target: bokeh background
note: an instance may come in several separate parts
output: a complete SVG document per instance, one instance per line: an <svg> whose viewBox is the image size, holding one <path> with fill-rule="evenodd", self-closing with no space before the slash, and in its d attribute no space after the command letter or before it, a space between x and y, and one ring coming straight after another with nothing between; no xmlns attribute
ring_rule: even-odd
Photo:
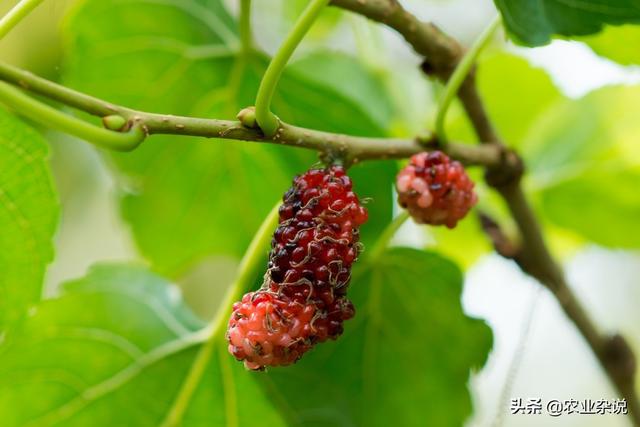
<svg viewBox="0 0 640 427"><path fill-rule="evenodd" d="M485 319L494 331L494 346L487 365L470 381L476 410L468 426L627 426L626 418L618 416L510 416L508 408L510 398L577 399L615 398L615 393L586 345L546 290L521 274L515 265L492 254L473 257L467 245L453 242L445 248L468 266L463 302L467 313ZM47 272L47 292L52 292L56 284L83 275L89 266L98 261L140 259L128 228L120 218L114 186L102 160L91 146L63 135L50 133L53 149L51 160L64 211L56 239L56 259ZM640 355L640 253L588 245L573 236L558 232L551 236L551 243L566 269L570 283L598 324L605 330L623 332ZM433 92L438 90L425 81L416 69L419 60L396 34L379 26L372 26L361 19L331 12L325 16L297 55L322 43L335 49L358 53L361 59L395 85L401 113L395 125L397 132L417 132L426 126L434 111ZM598 56L585 43L557 40L545 47L530 49L520 48L508 42L501 36L494 43L493 50L507 50L546 72L559 91L569 98L579 98L606 85L640 83L640 67L621 65ZM0 58L53 79L59 78L63 54L59 24L74 0L47 0L0 44ZM434 22L467 45L482 30L496 13L491 0L405 0L403 4L421 17ZM237 263L234 258L214 257L202 262L181 277L180 284L188 301L201 316L210 317L217 307L211 304L223 290L211 287L208 279L214 274L224 282L232 279ZM255 0L254 26L258 45L272 53L294 18L281 0ZM396 237L396 243L422 246L436 243L437 238L408 223ZM0 12L6 11L15 1L4 1L0 5ZM236 3L229 1L229 7L235 11ZM598 200L584 200L589 204L598 204ZM503 81L507 91L510 81Z"/></svg>

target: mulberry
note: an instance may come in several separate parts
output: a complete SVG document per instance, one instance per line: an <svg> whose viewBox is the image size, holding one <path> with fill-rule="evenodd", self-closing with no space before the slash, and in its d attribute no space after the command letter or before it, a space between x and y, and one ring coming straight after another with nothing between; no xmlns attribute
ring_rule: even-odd
<svg viewBox="0 0 640 427"><path fill-rule="evenodd" d="M279 225L274 234L268 268L262 288L245 295L242 300L234 305L227 333L229 351L249 369L260 370L267 366L287 365L295 362L317 343L336 338L342 334L344 321L355 315L353 304L345 297L352 265L362 248L359 242L359 228L367 219L367 212L352 189L352 182L341 166L333 166L322 169L312 169L294 179L292 188L284 195L280 213Z"/></svg>
<svg viewBox="0 0 640 427"><path fill-rule="evenodd" d="M410 214L417 223L436 225L445 225L449 228L455 227L458 221L463 218L477 202L477 196L473 190L474 185L459 162L450 160L448 156L439 151L428 153L420 153L412 156L409 165L399 172L396 182L399 204L408 210Z"/></svg>

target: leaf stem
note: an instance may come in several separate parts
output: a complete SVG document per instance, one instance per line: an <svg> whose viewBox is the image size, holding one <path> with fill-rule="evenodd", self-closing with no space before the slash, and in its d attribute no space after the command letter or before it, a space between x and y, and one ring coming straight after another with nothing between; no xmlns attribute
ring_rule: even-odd
<svg viewBox="0 0 640 427"><path fill-rule="evenodd" d="M240 3L239 26L240 37L241 43L241 50L244 56L249 54L253 49L253 41L251 25L251 0L241 0Z"/></svg>
<svg viewBox="0 0 640 427"><path fill-rule="evenodd" d="M25 17L40 4L44 0L22 0L12 8L0 21L0 40L9 32Z"/></svg>
<svg viewBox="0 0 640 427"><path fill-rule="evenodd" d="M264 75L259 88L256 99L256 119L260 128L266 136L270 137L276 134L279 127L279 122L277 118L271 111L271 103L278 82L286 65L296 48L302 40L318 17L323 8L329 4L330 0L311 0L307 7L300 16L271 61Z"/></svg>
<svg viewBox="0 0 640 427"><path fill-rule="evenodd" d="M265 219L250 244L240 264L235 282L229 288L216 314L209 327L210 335L197 354L191 367L161 427L174 427L180 425L194 393L208 365L216 345L223 339L227 320L230 315L233 303L240 299L245 292L249 289L260 272L264 267L263 263L272 234L278 223L280 202L278 202Z"/></svg>
<svg viewBox="0 0 640 427"><path fill-rule="evenodd" d="M463 83L471 71L480 53L487 44L501 23L501 19L499 14L480 35L475 41L469 50L458 64L446 84L444 92L439 102L435 125L435 129L438 140L443 145L447 143L447 138L445 128L445 119L450 106L453 100L457 95Z"/></svg>
<svg viewBox="0 0 640 427"><path fill-rule="evenodd" d="M30 97L18 89L0 81L0 101L18 113L45 126L76 136L96 145L118 151L129 151L137 147L146 137L145 133L140 124L135 124L128 132L117 132L95 126L82 120L66 114L37 100Z"/></svg>
<svg viewBox="0 0 640 427"><path fill-rule="evenodd" d="M395 217L383 231L369 254L370 261L377 261L386 249L389 243L401 226L410 218L409 213L404 209L399 215Z"/></svg>

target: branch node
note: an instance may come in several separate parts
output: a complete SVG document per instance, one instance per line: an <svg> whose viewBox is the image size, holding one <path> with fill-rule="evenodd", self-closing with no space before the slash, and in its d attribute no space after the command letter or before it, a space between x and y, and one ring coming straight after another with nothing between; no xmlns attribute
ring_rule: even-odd
<svg viewBox="0 0 640 427"><path fill-rule="evenodd" d="M629 384L633 386L632 382L637 368L635 358L632 350L627 341L619 333L606 338L605 344L602 350L602 357L610 373L617 378L616 382L623 384Z"/></svg>
<svg viewBox="0 0 640 427"><path fill-rule="evenodd" d="M489 238L493 245L493 246L497 253L505 258L518 261L521 253L521 248L510 239L495 220L487 214L479 210L478 215L482 229Z"/></svg>
<svg viewBox="0 0 640 427"><path fill-rule="evenodd" d="M498 165L487 168L485 175L485 179L488 185L496 189L506 187L510 185L519 183L525 171L525 166L523 161L519 155L513 150L507 148L500 144L500 157L501 159Z"/></svg>
<svg viewBox="0 0 640 427"><path fill-rule="evenodd" d="M429 131L425 131L421 134L415 138L416 143L427 150L431 150L436 149L440 147L440 143L438 140L437 135L433 132Z"/></svg>

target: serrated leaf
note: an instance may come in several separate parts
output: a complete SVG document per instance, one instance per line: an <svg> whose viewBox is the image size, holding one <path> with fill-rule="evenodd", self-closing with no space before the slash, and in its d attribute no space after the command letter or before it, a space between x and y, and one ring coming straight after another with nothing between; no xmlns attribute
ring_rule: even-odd
<svg viewBox="0 0 640 427"><path fill-rule="evenodd" d="M640 26L634 25L624 25L620 26L606 26L603 31L595 35L582 38L579 40L584 42L597 54L610 59L624 65L640 64L640 49L637 48L640 46Z"/></svg>
<svg viewBox="0 0 640 427"><path fill-rule="evenodd" d="M583 0L577 1L555 0L494 0L502 15L507 28L517 41L530 46L537 46L547 44L554 35L571 36L578 36L592 34L601 30L604 24L611 24L640 23L640 4L635 0Z"/></svg>
<svg viewBox="0 0 640 427"><path fill-rule="evenodd" d="M374 265L360 265L349 291L357 310L356 317L345 324L345 333L335 342L322 344L306 355L295 365L286 369L272 369L263 379L267 392L289 417L290 424L309 426L378 426L403 425L461 426L471 412L471 401L467 386L470 370L482 367L492 344L491 330L481 321L466 317L461 309L462 274L454 264L435 254L404 248L389 249ZM429 401L429 410L416 410Z"/></svg>
<svg viewBox="0 0 640 427"><path fill-rule="evenodd" d="M226 118L231 118L243 107L253 104L261 76L266 66L266 59L258 54L247 57L238 57L235 24L224 11L219 1L191 0L183 2L150 2L142 0L119 1L116 9L111 2L86 2L68 23L66 32L70 54L65 79L80 89L132 107L167 113ZM213 254L239 255L272 205L287 189L294 174L302 172L316 160L313 153L289 148L230 141L208 141L171 137L154 137L134 153L112 157L129 191L123 198L123 215L130 224L139 247L159 271L172 275L178 275L202 257ZM382 135L385 125L354 100L326 82L304 76L302 65L285 72L273 102L274 111L285 121L316 129L363 135ZM383 200L389 190L370 187L374 194L363 194ZM380 165L381 175L386 175L394 166ZM391 203L384 208L390 213Z"/></svg>
<svg viewBox="0 0 640 427"><path fill-rule="evenodd" d="M539 211L543 218L579 234L596 243L616 247L636 248L640 246L640 225L636 219L640 213L638 193L635 189L640 188L640 151L637 145L638 124L635 114L639 107L640 86L620 86L605 88L590 94L579 100L571 100L560 103L539 120L533 132L522 147L529 169L528 185L539 201Z"/></svg>
<svg viewBox="0 0 640 427"><path fill-rule="evenodd" d="M140 267L120 265L104 265L95 268L84 278L65 285L59 297L41 302L36 314L27 320L19 336L0 356L0 411L3 415L2 424L6 427L63 425L67 426L112 425L158 426L166 416L206 335L202 322L195 317L182 302L178 289ZM224 343L220 342L211 356L206 370L186 410L182 426L232 425L241 427L255 425L255 417L259 417L268 426L282 426L279 415L272 409L247 371L229 358Z"/></svg>
<svg viewBox="0 0 640 427"><path fill-rule="evenodd" d="M0 109L0 287L0 335L25 314L28 307L40 299L45 268L53 257L53 247L52 240L57 222L59 208L50 173L48 162L48 147L41 135L4 110Z"/></svg>

